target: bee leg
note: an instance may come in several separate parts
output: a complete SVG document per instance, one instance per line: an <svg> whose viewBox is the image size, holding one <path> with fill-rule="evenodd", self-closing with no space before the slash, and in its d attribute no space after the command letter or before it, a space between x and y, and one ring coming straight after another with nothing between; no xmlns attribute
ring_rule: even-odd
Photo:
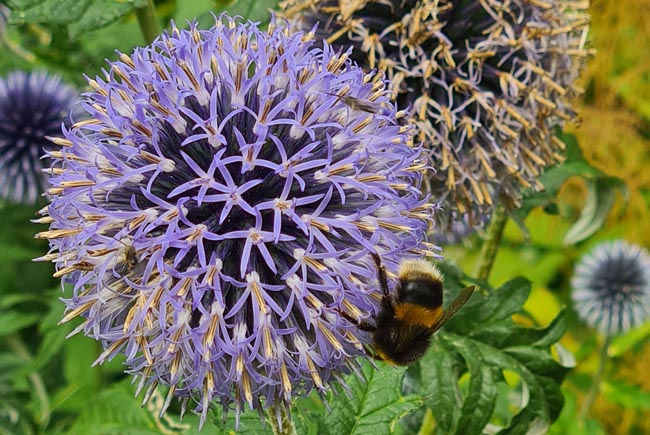
<svg viewBox="0 0 650 435"><path fill-rule="evenodd" d="M378 272L378 277L379 281L384 297L390 298L390 294L387 279L385 267L382 264L380 256L375 252L371 252L371 255L376 265Z"/></svg>
<svg viewBox="0 0 650 435"><path fill-rule="evenodd" d="M351 316L347 313L341 310L337 310L339 314L352 323L360 329L367 332L372 332L376 330L376 325L366 321L361 321Z"/></svg>

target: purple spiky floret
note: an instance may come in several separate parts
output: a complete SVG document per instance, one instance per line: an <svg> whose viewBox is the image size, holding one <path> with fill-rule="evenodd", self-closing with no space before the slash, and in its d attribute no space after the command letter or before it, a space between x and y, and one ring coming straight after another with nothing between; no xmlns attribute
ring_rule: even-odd
<svg viewBox="0 0 650 435"><path fill-rule="evenodd" d="M77 97L77 92L71 87L64 84L58 76L49 75L44 72L31 72L15 71L0 80L0 198L17 203L34 204L47 187L47 177L41 172L49 163L44 164L41 158L45 150L56 146L45 138L50 135L58 135L61 131L61 124L67 122L69 113Z"/></svg>
<svg viewBox="0 0 650 435"><path fill-rule="evenodd" d="M418 190L426 164L419 147L413 147L410 128L398 125L396 108L390 102L384 79L353 66L346 53L335 52L328 46L314 48L311 34L291 33L284 23L271 23L268 33L223 17L211 30L177 30L159 37L152 45L112 63L105 77L88 80L94 91L85 95L84 108L91 117L63 131L69 146L50 154L55 159L49 208L50 229L37 236L51 240L51 253L42 258L55 261L57 274L75 285L64 322L78 315L85 319L78 329L104 343L100 363L122 352L127 365L151 394L159 383L171 386L165 408L173 396L196 398L196 410L205 413L213 398L236 409L286 402L315 388L320 391L354 367L370 338L339 313L365 319L377 312L381 296L370 252L378 252L391 273L403 257L437 255L435 246L424 240L432 208ZM365 101L365 111L358 108L349 97Z"/></svg>
<svg viewBox="0 0 650 435"><path fill-rule="evenodd" d="M646 249L622 240L617 240L599 244L581 259L576 268L572 281L574 306L580 317L590 326L609 336L617 335L640 325L650 319L650 255Z"/></svg>

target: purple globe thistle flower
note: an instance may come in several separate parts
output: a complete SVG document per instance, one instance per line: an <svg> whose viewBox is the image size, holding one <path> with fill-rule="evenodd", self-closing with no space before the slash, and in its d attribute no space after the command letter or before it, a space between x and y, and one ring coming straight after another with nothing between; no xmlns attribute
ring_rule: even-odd
<svg viewBox="0 0 650 435"><path fill-rule="evenodd" d="M584 322L608 336L617 335L637 326L650 319L650 255L645 249L622 240L599 244L588 254L583 257L576 267L572 283L573 291L572 296L576 310Z"/></svg>
<svg viewBox="0 0 650 435"><path fill-rule="evenodd" d="M353 59L366 68L384 70L392 81L398 108L409 110L417 127L416 140L423 141L430 150L437 171L430 185L432 197L442 202L447 215L437 215L438 224L444 229L451 217L479 224L481 215L488 214L496 197L501 196L510 207L519 207L522 188L542 188L537 178L543 168L561 161L564 146L555 136L555 127L575 118L569 99L577 93L573 83L583 65L586 54L584 47L588 18L583 4L564 0L525 1L429 0L284 0L283 6L285 15L296 21L299 27L311 29L318 23L317 36L336 46L354 46Z"/></svg>
<svg viewBox="0 0 650 435"><path fill-rule="evenodd" d="M76 329L104 343L100 363L122 352L148 398L160 383L170 387L165 409L174 395L182 398L183 408L193 396L204 421L210 401L216 398L225 406L258 408L288 401L315 388L320 392L355 365L370 339L340 314L363 318L377 313L380 296L370 252L380 252L388 270L394 273L401 258L426 255L435 256L435 246L424 241L432 208L418 190L427 161L412 143L411 129L395 122L399 113L388 98L384 80L353 65L347 54L313 46L313 34L293 33L283 24L272 22L267 33L223 16L210 31L176 29L113 63L104 77L88 81L94 91L86 94L83 106L91 117L64 130L63 150L48 153L54 160L50 203L43 221L50 221L50 229L36 236L50 239L52 252L41 259L54 261L59 275L75 285L64 322L80 315L85 321ZM351 101L364 101L364 111Z"/></svg>
<svg viewBox="0 0 650 435"><path fill-rule="evenodd" d="M34 204L47 187L47 178L42 172L44 165L41 157L45 150L55 147L46 137L61 133L61 124L66 122L70 111L77 97L77 93L73 88L62 83L60 77L49 75L43 72L28 72L16 71L9 74L6 78L0 79L0 198L19 203Z"/></svg>

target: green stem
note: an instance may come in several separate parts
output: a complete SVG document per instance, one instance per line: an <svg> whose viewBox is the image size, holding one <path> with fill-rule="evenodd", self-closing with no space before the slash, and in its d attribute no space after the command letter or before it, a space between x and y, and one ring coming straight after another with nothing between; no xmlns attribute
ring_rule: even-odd
<svg viewBox="0 0 650 435"><path fill-rule="evenodd" d="M435 417L433 415L430 409L427 409L420 428L418 435L432 435L435 433L436 425Z"/></svg>
<svg viewBox="0 0 650 435"><path fill-rule="evenodd" d="M269 407L266 411L268 421L272 429L274 435L298 435L289 413L284 404L277 404Z"/></svg>
<svg viewBox="0 0 650 435"><path fill-rule="evenodd" d="M607 362L609 345L611 344L612 338L607 336L602 346L599 358L597 370L593 378L591 386L583 402L577 417L578 422L582 426L589 411L598 395L603 378L606 362Z"/></svg>
<svg viewBox="0 0 650 435"><path fill-rule="evenodd" d="M33 387L33 390L37 397L40 405L40 424L41 428L47 427L50 419L50 403L46 388L42 378L35 370L28 374L28 377ZM32 361L32 357L22 340L17 334L12 334L6 337L6 339L10 349L21 359L27 364Z"/></svg>
<svg viewBox="0 0 650 435"><path fill-rule="evenodd" d="M153 0L148 0L145 6L136 9L136 14L141 31L146 42L151 43L160 33L156 14L153 2Z"/></svg>
<svg viewBox="0 0 650 435"><path fill-rule="evenodd" d="M476 268L475 276L477 279L487 281L496 257L507 221L507 214L505 206L501 204L497 204L494 209L490 225L479 255L479 262Z"/></svg>

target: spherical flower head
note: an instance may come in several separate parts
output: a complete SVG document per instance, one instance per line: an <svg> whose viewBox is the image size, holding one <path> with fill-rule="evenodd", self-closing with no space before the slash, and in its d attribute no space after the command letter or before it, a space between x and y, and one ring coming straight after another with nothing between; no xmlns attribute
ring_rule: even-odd
<svg viewBox="0 0 650 435"><path fill-rule="evenodd" d="M318 23L317 36L336 46L354 46L353 58L368 69L376 68L386 72L392 81L399 109L409 109L417 126L416 140L423 141L430 150L437 172L430 185L433 198L441 201L446 213L437 223L444 228L453 217L479 224L482 216L489 212L496 197L501 196L510 207L519 207L522 188L542 188L537 179L542 169L562 160L563 145L555 136L555 127L575 117L569 101L576 93L573 83L583 65L586 52L583 48L588 19L581 3L563 0L534 1L418 0L359 0L343 2L336 0L286 0L283 4L285 15L294 19L299 27L311 29Z"/></svg>
<svg viewBox="0 0 650 435"><path fill-rule="evenodd" d="M195 25L160 36L152 45L112 63L105 77L88 80L94 91L85 95L84 108L91 117L63 131L70 146L49 154L55 159L49 208L50 229L37 236L51 240L52 252L46 256L75 287L64 322L78 315L85 319L78 329L102 342L105 349L98 363L123 352L131 372L140 377L149 397L159 383L170 386L166 408L172 396L194 398L204 418L212 399L238 410L288 401L315 388L320 391L354 367L370 339L340 313L363 319L376 313L381 296L371 252L379 252L389 272L395 272L401 258L435 254L435 247L424 240L432 211L419 189L426 162L420 148L413 146L410 128L398 125L396 108L388 99L385 81L354 66L345 53L314 47L312 34L292 33L284 23L271 22L268 33L222 16L211 30L199 30Z"/></svg>
<svg viewBox="0 0 650 435"><path fill-rule="evenodd" d="M650 319L650 255L647 250L621 240L599 244L588 254L583 257L576 267L574 276L571 282L573 289L572 297L579 316L590 326L609 336L617 335L637 326Z"/></svg>
<svg viewBox="0 0 650 435"><path fill-rule="evenodd" d="M0 78L0 198L17 203L34 204L47 187L47 177L43 174L44 164L41 158L46 150L57 146L46 138L61 133L61 124L68 121L70 112L78 94L73 88L62 83L60 77L49 75L43 72L32 72L14 71L4 78Z"/></svg>

